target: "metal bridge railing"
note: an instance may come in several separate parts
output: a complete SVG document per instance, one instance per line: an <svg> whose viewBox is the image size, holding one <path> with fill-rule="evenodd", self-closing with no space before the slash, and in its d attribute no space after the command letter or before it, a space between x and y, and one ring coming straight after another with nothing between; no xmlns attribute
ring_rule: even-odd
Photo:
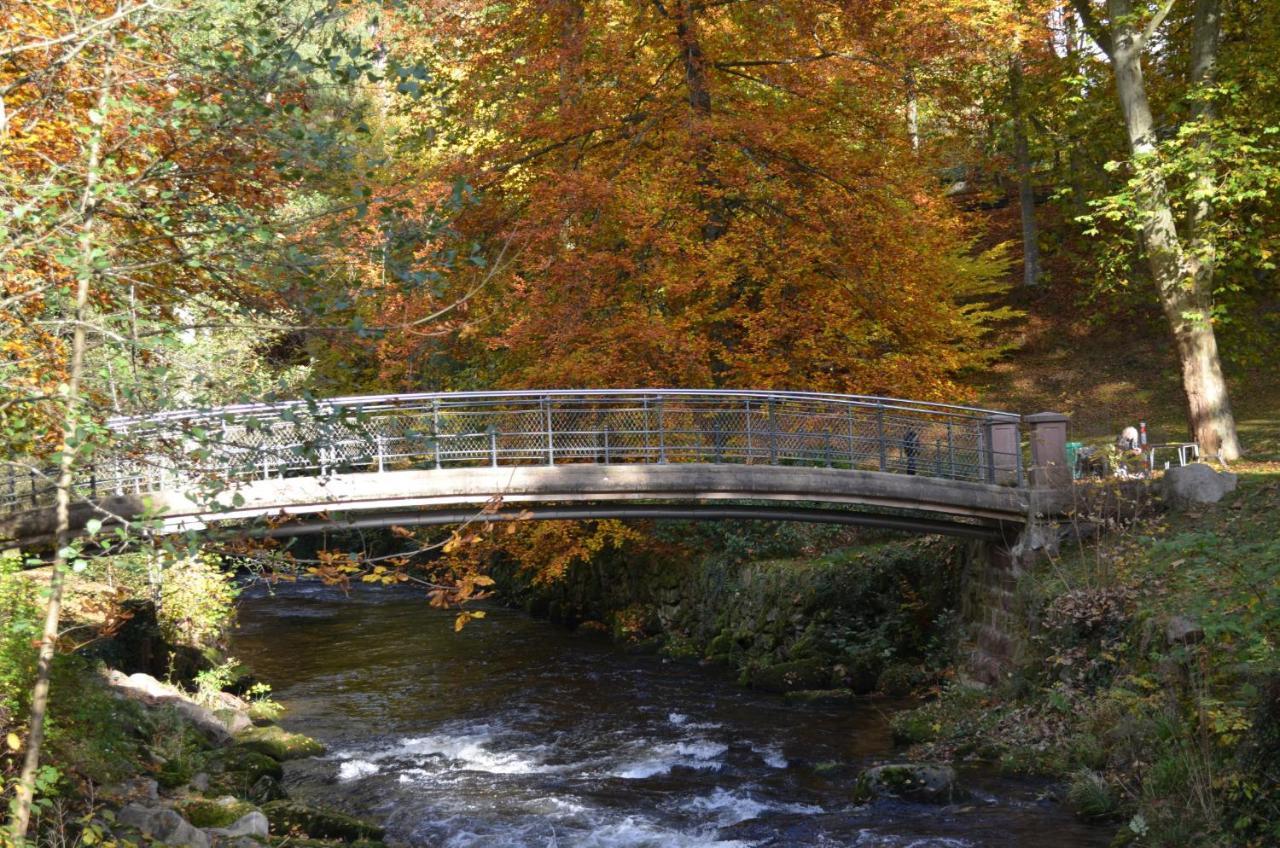
<svg viewBox="0 0 1280 848"><path fill-rule="evenodd" d="M169 490L210 490L249 480L408 469L569 464L701 463L803 466L867 470L969 481L1023 485L1023 470L1016 432L1019 417L1010 413L884 398L791 392L664 390L489 392L373 396L275 404L255 404L110 420L113 446L75 477L75 495L81 499ZM0 472L0 514L46 507L53 503L53 475L31 465L10 462Z"/></svg>

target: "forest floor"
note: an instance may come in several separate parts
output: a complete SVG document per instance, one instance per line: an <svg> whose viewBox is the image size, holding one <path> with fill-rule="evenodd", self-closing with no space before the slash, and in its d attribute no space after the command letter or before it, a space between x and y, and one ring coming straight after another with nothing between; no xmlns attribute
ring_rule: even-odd
<svg viewBox="0 0 1280 848"><path fill-rule="evenodd" d="M1047 278L1043 285L1032 290L1021 285L1021 267L1010 268L1010 288L1001 303L1025 314L996 329L992 339L1009 351L991 367L970 375L967 383L982 406L1024 413L1051 411L1071 415L1071 438L1089 443L1110 443L1124 427L1146 420L1153 443L1181 441L1188 431L1179 364L1165 320L1152 294L1132 290L1127 298L1112 297L1090 301L1087 280L1093 269L1074 265L1066 247L1045 257ZM1280 369L1229 364L1225 366L1242 446L1248 459L1280 461ZM1013 206L984 214L990 234L987 245L1018 236L1017 210ZM1230 348L1230 338L1220 340L1224 350Z"/></svg>
<svg viewBox="0 0 1280 848"><path fill-rule="evenodd" d="M1078 309L1064 297L1051 292L1032 298L1022 291L1010 296L1012 304L1028 313L1015 330L1005 331L1003 341L1016 347L991 367L969 380L982 405L1028 413L1048 410L1071 415L1072 438L1088 443L1112 441L1124 427L1146 420L1152 442L1182 441L1187 431L1179 368L1170 338L1161 324L1128 320L1092 322L1078 316ZM1280 459L1280 372L1274 370L1234 368L1227 373L1243 449L1252 460Z"/></svg>

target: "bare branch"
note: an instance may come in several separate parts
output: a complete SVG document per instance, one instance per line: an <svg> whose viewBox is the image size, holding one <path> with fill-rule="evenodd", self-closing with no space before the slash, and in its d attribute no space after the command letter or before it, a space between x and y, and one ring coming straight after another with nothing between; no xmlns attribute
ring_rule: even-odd
<svg viewBox="0 0 1280 848"><path fill-rule="evenodd" d="M1164 4L1157 12L1148 23L1143 32L1141 38L1141 46L1145 47L1146 45L1162 24L1173 7L1175 0L1167 0Z"/></svg>
<svg viewBox="0 0 1280 848"><path fill-rule="evenodd" d="M1098 18L1091 0L1070 0L1085 30L1098 46L1109 58L1113 56L1114 48L1114 43L1109 30Z"/></svg>

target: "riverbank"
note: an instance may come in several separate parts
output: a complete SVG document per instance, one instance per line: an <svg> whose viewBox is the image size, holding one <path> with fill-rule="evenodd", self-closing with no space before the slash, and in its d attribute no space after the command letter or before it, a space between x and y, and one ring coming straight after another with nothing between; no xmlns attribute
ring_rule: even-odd
<svg viewBox="0 0 1280 848"><path fill-rule="evenodd" d="M1240 486L1219 504L1176 510L1117 529L1044 563L1017 588L1019 606L1026 611L1025 656L1001 684L983 691L952 683L933 702L894 717L895 734L915 758L994 764L1011 773L1040 773L1066 782L1064 797L1083 818L1110 823L1117 831L1116 844L1162 846L1268 846L1280 843L1280 634L1280 462L1237 465Z"/></svg>
<svg viewBox="0 0 1280 848"><path fill-rule="evenodd" d="M282 711L248 669L225 652L224 632L232 622L236 589L233 576L206 557L173 571L161 591L149 592L137 580L146 573L128 558L103 565L102 574L76 575L68 591L64 649L54 660L44 762L39 775L30 844L48 846L155 844L240 848L284 846L380 848L383 828L319 804L304 804L290 798L282 783L285 762L322 754L325 747L305 736L287 731L274 723ZM23 755L20 722L34 669L28 640L38 631L38 594L48 578L47 569L22 571L12 558L0 563L1 596L7 605L0 612L0 712L8 740L0 759L6 779L11 779ZM158 595L160 604L144 598Z"/></svg>
<svg viewBox="0 0 1280 848"><path fill-rule="evenodd" d="M652 650L665 656L700 660L731 669L742 685L803 700L841 700L876 693L900 697L934 682L952 661L958 639L961 578L972 552L966 544L944 539L896 539L869 534L830 540L797 557L794 546L785 555L763 543L739 547L764 549L767 556L736 555L726 546L698 555L664 555L611 550L571 568L556 582L538 583L513 563L493 569L503 598L526 611L567 626L606 633L637 650ZM677 537L684 532L677 524L661 531ZM768 536L769 528L743 531Z"/></svg>

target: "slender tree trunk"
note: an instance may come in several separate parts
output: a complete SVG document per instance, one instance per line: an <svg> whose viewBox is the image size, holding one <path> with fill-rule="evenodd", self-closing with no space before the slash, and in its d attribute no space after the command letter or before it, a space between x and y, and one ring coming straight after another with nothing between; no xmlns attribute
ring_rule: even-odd
<svg viewBox="0 0 1280 848"><path fill-rule="evenodd" d="M1233 461L1241 454L1211 317L1212 256L1201 256L1184 244L1177 229L1166 185L1158 173L1149 170L1143 176L1144 188L1136 195L1143 220L1142 237L1151 273L1180 358L1191 433L1206 454ZM1118 96L1134 161L1139 168L1156 151L1154 124L1142 73L1143 36L1135 29L1132 0L1106 0L1110 25L1102 35L1101 45L1111 58ZM1088 24L1094 18L1090 0L1073 0Z"/></svg>
<svg viewBox="0 0 1280 848"><path fill-rule="evenodd" d="M920 143L918 89L914 71L908 70L904 77L904 81L906 96L906 115L908 135L912 149L918 152Z"/></svg>
<svg viewBox="0 0 1280 848"><path fill-rule="evenodd" d="M690 125L694 140L694 160L699 176L699 205L706 215L701 234L705 242L715 241L726 232L728 224L727 210L720 194L720 186L711 169L711 133L712 102L705 59L702 49L697 28L696 12L689 0L675 0L671 14L675 24L677 40L680 48L691 115Z"/></svg>
<svg viewBox="0 0 1280 848"><path fill-rule="evenodd" d="M1021 227L1024 252L1024 286L1039 286L1042 275L1035 207L1034 188L1032 180L1027 125L1022 66L1020 58L1016 56L1010 61L1009 74L1011 113L1013 120L1015 164L1018 172Z"/></svg>
<svg viewBox="0 0 1280 848"><path fill-rule="evenodd" d="M1203 316L1179 340L1193 434L1209 454L1216 453L1227 461L1238 458L1240 450L1226 386L1223 378L1214 330L1210 318L1217 249L1208 224L1212 209L1210 198L1217 192L1216 179L1212 169L1200 168L1196 182L1196 193L1201 198L1194 208L1187 226L1188 242L1186 261L1193 275L1191 290L1197 311ZM1207 121L1214 117L1214 101L1204 89L1213 84L1220 34L1221 0L1197 0L1194 11L1189 75L1193 97L1191 109L1192 120ZM1219 438L1216 452L1209 435L1201 430L1211 430ZM1209 144L1209 134L1202 130L1199 136L1201 145Z"/></svg>
<svg viewBox="0 0 1280 848"><path fill-rule="evenodd" d="M38 656L36 677L31 696L30 723L23 764L16 789L12 833L14 843L20 845L25 840L29 827L48 705L51 669L59 634L61 605L67 565L67 545L71 540L69 515L72 493L71 488L78 450L77 435L81 413L80 385L83 372L90 287L94 275L95 217L96 195L101 176L101 152L111 88L114 41L110 34L104 44L103 74L99 84L86 155L85 183L79 203L78 264L73 308L74 324L67 381L63 398L64 408L56 490L56 546L43 631Z"/></svg>
<svg viewBox="0 0 1280 848"><path fill-rule="evenodd" d="M560 119L566 127L574 124L582 100L584 80L583 65L586 37L585 9L582 0L559 0L553 8L560 18L559 23L561 44L558 66L558 94ZM577 170L582 148L588 142L586 136L576 145L567 145L560 151L560 161L567 170Z"/></svg>

